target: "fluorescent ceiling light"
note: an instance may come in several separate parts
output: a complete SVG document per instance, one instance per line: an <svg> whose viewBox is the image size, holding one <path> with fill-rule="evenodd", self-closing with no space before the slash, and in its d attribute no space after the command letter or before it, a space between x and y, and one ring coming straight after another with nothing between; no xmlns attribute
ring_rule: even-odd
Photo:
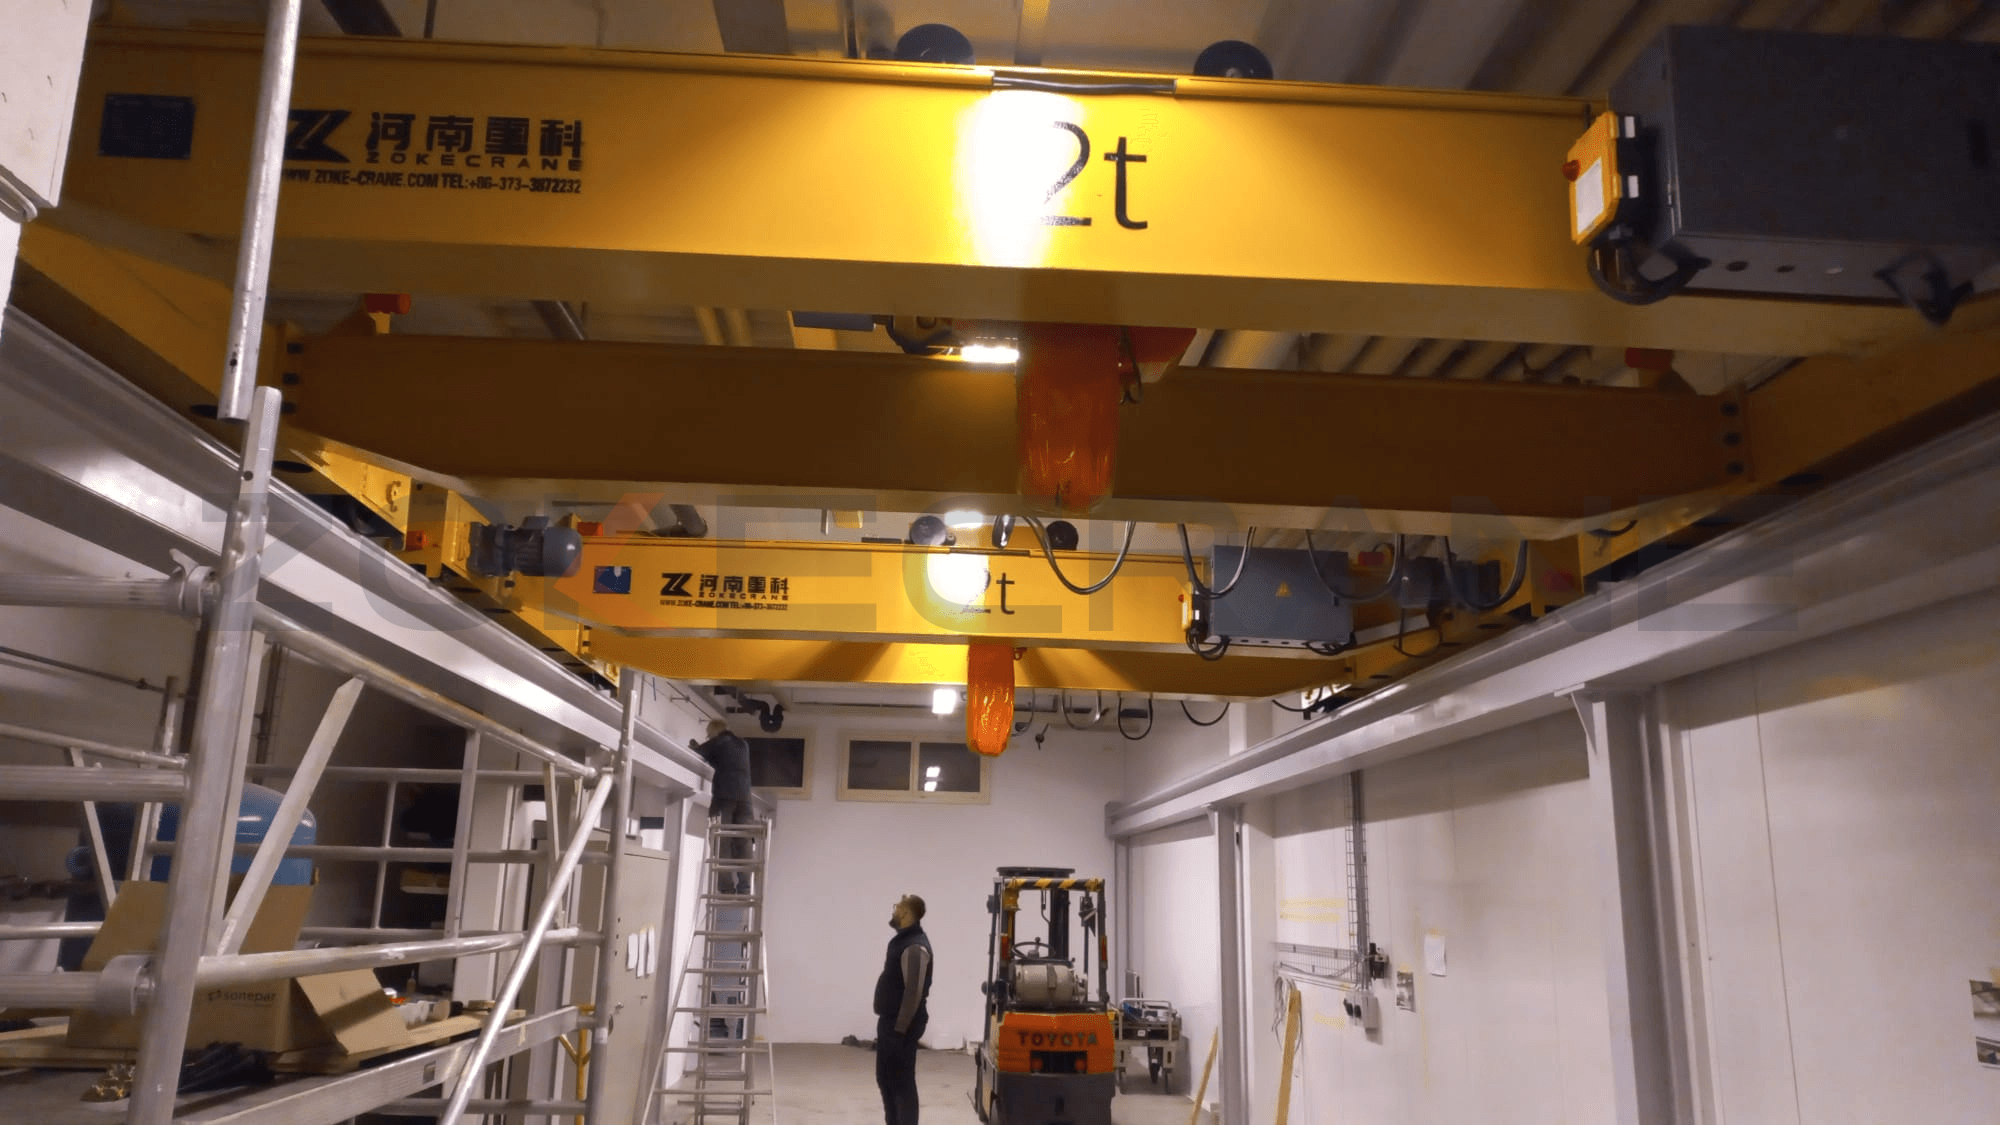
<svg viewBox="0 0 2000 1125"><path fill-rule="evenodd" d="M970 344L960 347L959 354L961 359L967 363L1000 365L1012 365L1019 360L1020 353L1017 347L1006 345Z"/></svg>
<svg viewBox="0 0 2000 1125"><path fill-rule="evenodd" d="M944 518L946 524L953 529L974 529L984 526L986 519L983 513L976 510L964 509L946 511Z"/></svg>
<svg viewBox="0 0 2000 1125"><path fill-rule="evenodd" d="M938 787L938 782L934 780L926 781L923 785L923 790L927 792L935 792Z"/></svg>
<svg viewBox="0 0 2000 1125"><path fill-rule="evenodd" d="M958 704L958 692L956 688L950 687L936 687L933 692L932 709L934 714L942 716L954 714Z"/></svg>

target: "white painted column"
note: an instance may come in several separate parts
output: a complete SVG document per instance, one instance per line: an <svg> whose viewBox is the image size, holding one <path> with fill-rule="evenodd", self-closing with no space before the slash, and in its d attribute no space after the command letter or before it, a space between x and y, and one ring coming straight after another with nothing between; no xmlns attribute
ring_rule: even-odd
<svg viewBox="0 0 2000 1125"><path fill-rule="evenodd" d="M1216 1063L1221 1125L1249 1125L1246 1011L1244 991L1243 890L1241 872L1242 809L1237 806L1219 806L1210 813L1216 849L1220 938L1218 950L1220 989L1219 1044Z"/></svg>
<svg viewBox="0 0 2000 1125"><path fill-rule="evenodd" d="M1652 721L1646 695L1635 690L1582 687L1569 693L1586 731L1589 772L1590 826L1602 904L1602 942L1607 984L1614 1118L1618 1125L1669 1125L1682 1119L1676 1109L1679 1074L1685 1074L1683 1045L1671 1030L1668 997L1671 975L1665 948L1665 925L1671 920L1664 911L1652 840L1657 788L1653 774L1659 756L1651 752Z"/></svg>
<svg viewBox="0 0 2000 1125"><path fill-rule="evenodd" d="M8 299L22 226L58 201L91 5L90 0L36 0L8 5L0 13L0 308Z"/></svg>

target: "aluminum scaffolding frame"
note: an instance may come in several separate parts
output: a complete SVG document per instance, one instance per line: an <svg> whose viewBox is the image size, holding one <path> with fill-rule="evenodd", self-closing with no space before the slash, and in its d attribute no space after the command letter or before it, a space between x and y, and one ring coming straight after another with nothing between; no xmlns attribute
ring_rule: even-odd
<svg viewBox="0 0 2000 1125"><path fill-rule="evenodd" d="M477 1041L436 1048L352 1076L298 1080L189 1108L182 1120L334 1122L446 1081L461 1107L445 1111L571 1113L575 1102L471 1099L485 1066L587 1026L601 1039L606 1030L563 1002L518 1024L506 1019L520 984L547 950L597 946L601 981L621 937L610 914L637 766L678 800L711 772L693 754L635 723L637 675L617 706L271 479L281 393L254 385L258 333L234 333L224 380L247 409L222 408L223 418L247 415L241 451L226 450L26 317L10 311L0 362L0 502L144 564L171 563L162 580L0 574L0 605L158 611L200 617L193 733L184 754L179 744L181 694L168 682L155 743L146 749L0 723L0 738L55 749L68 766L0 765L0 784L12 799L139 803L131 856L110 856L93 814L87 815L95 880L108 907L122 872L137 879L155 855L173 854L161 952L115 959L103 972L0 974L0 1002L144 1015L128 1122L153 1125L173 1119L193 995L206 986L326 971L512 953L506 984ZM330 947L244 955L241 938L281 859L450 862L453 876L441 931L309 926L301 936ZM281 807L261 844L231 846L235 809L248 768L256 671L274 647L347 677L289 782ZM296 846L290 831L325 776L459 783L460 827L450 848ZM458 772L328 764L362 684L466 731L465 763ZM549 849L469 848L474 784L547 782L574 778L579 799ZM545 871L541 913L521 932L467 929L463 891L468 864L532 865ZM553 922L585 862L605 866L605 922L592 931ZM260 304L263 267L250 245L269 241L270 208L252 204L238 301ZM274 0L269 64L287 71L299 0ZM0 941L95 936L98 922L0 926ZM481 746L528 754L542 770L480 770ZM283 83L267 82L261 132L283 129ZM252 865L232 906L224 901L231 860L248 850ZM172 803L182 810L175 841L157 841L158 809ZM605 848L592 846L605 808L617 809ZM259 145L267 154L251 177L276 169L276 146Z"/></svg>
<svg viewBox="0 0 2000 1125"><path fill-rule="evenodd" d="M23 316L10 314L0 375L0 502L59 527L91 526L85 537L146 564L172 558L172 576L161 580L0 575L0 605L159 610L199 617L189 745L177 754L178 697L169 683L156 744L146 751L7 724L1 737L60 749L68 766L0 766L0 787L10 798L83 802L97 884L108 909L119 884L94 808L100 798L140 804L127 874L136 880L154 853L173 853L157 954L115 957L101 972L0 974L0 1001L143 1016L126 1120L133 1125L173 1121L194 995L208 985L509 952L515 957L476 1042L448 1045L346 1077L298 1082L189 1108L188 1121L336 1122L443 1082L452 1092L442 1120L456 1123L490 1062L548 1042L584 1024L571 1004L510 1024L511 1004L545 946L596 944L600 1000L618 939L613 896L629 823L636 757L672 791L687 791L710 772L689 753L656 735L636 739L637 676L628 677L615 729L601 697L524 644L509 638L272 480L282 394L255 381L302 0L271 0L217 419L244 424L240 450L223 449ZM459 830L450 849L297 847L290 843L364 684L466 730ZM269 953L240 952L250 922L284 856L377 861L449 859L453 876L442 934L311 929L308 938L363 943ZM234 830L252 743L251 718L259 668L272 644L346 676L297 767L233 900L227 902ZM550 851L468 848L482 739L539 758L548 798ZM544 865L541 907L524 932L466 932L464 886L468 863ZM605 862L603 922L594 933L553 924L587 857ZM95 923L0 927L0 940L95 934ZM577 802L559 844L555 777L575 779ZM570 1112L568 1100L495 1107L482 1098L478 1112ZM156 844L159 808L180 809L172 846ZM607 805L616 809L605 850L593 858L591 842ZM181 552L213 557L212 572ZM600 1014L593 1030L601 1042L609 1017ZM393 807L396 770L385 771Z"/></svg>
<svg viewBox="0 0 2000 1125"><path fill-rule="evenodd" d="M618 814L629 820L631 783L630 748L641 676L631 676L623 693L626 719L620 745L600 767L568 763L593 785L583 808L567 822L568 835L554 864L542 849L493 852L489 862L548 865L542 908L525 932L469 933L462 930L462 912L451 909L443 937L420 931L309 929L303 936L320 939L373 938L364 944L268 953L238 954L242 933L283 856L331 851L288 843L364 684L352 677L339 687L293 774L288 791L226 915L205 917L207 944L196 948L191 968L178 983L164 976L173 966L141 957L116 959L104 972L0 974L0 1003L148 1013L149 1026L165 1004L179 1003L178 1023L184 1030L195 990L212 986L286 978L304 973L384 966L516 951L513 966L476 1043L428 1054L452 1059L454 1100L444 1104L444 1121L456 1121L488 1062L545 1042L587 1022L568 1004L529 1022L544 1028L548 1016L564 1016L548 1034L525 1034L505 1018L543 946L598 945L600 994L619 937L609 915L613 902L607 893L604 924L595 932L551 926L614 794ZM74 753L71 767L6 767L0 777L49 779L33 786L32 797L57 800L109 796L186 800L185 768L89 768ZM217 843L206 879L170 883L170 904L188 900L220 908L208 894L225 886L230 852ZM152 1105L134 1097L126 1119L134 1124L171 1121L182 1052L177 1042L168 1057L163 1099ZM96 922L0 928L0 939L91 936ZM614 887L625 824L613 819L605 852L608 890ZM420 777L442 772L461 782L489 779L477 766L477 733L471 732L465 772L412 770ZM454 870L484 858L467 847L468 834L460 833L452 849L385 849L403 852L442 852L454 859ZM288 1121L339 1120L356 1111L301 1117L302 1102L281 1098L284 1108L263 1110ZM75 740L51 732L9 727L22 742L66 748ZM491 778L516 785L547 774L500 769ZM385 1102L406 1096L419 1087L377 1082ZM569 1102L547 1101L507 1107L567 1113ZM358 772L393 782L397 769L361 767ZM247 747L248 724L234 721L237 751ZM313 1107L350 1104L351 1095L312 1102ZM460 794L461 810L471 807L472 791ZM173 873L198 870L183 858ZM86 592L77 604L95 605ZM234 825L219 809L215 819Z"/></svg>

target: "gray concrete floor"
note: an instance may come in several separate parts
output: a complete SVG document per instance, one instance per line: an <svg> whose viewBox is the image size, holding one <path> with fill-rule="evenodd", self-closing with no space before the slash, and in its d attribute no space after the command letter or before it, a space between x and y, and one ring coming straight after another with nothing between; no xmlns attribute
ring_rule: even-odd
<svg viewBox="0 0 2000 1125"><path fill-rule="evenodd" d="M761 1099L751 1116L752 1125L775 1121L779 1125L876 1125L883 1120L882 1104L874 1079L874 1057L870 1050L832 1045L781 1044L774 1046L777 1100L775 1119ZM975 1076L972 1057L959 1051L921 1051L917 1062L922 1125L978 1125L969 1097ZM1146 1076L1141 1071L1127 1085L1132 1091L1113 1100L1113 1125L1188 1125L1191 1102L1187 1097L1145 1092ZM686 1116L670 1112L663 1120L684 1121ZM757 1071L761 1078L763 1063L758 1062Z"/></svg>
<svg viewBox="0 0 2000 1125"><path fill-rule="evenodd" d="M777 1110L774 1118L768 1099L760 1099L749 1120L754 1125L876 1125L883 1120L871 1050L828 1045L782 1044L775 1047ZM43 1072L0 1075L0 1122L32 1122L36 1125L119 1125L126 1103L84 1104L77 1099L96 1077L96 1072ZM925 1051L919 1054L918 1071L922 1125L978 1125L969 1098L974 1076L972 1057L958 1051ZM1146 1092L1147 1082L1142 1070L1127 1081L1131 1092L1117 1096L1113 1103L1113 1125L1188 1125L1191 1103L1188 1097ZM182 1113L226 1101L231 1095L190 1095L182 1100ZM687 1115L669 1100L661 1121L684 1122ZM756 1068L762 1079L762 1060Z"/></svg>

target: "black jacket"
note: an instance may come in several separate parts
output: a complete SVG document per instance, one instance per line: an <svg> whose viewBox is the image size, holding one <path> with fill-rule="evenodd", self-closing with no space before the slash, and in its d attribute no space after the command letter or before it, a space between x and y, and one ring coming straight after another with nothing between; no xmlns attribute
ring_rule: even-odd
<svg viewBox="0 0 2000 1125"><path fill-rule="evenodd" d="M715 770L712 785L712 794L716 799L749 801L752 795L750 752L747 742L733 732L726 731L697 746L696 751Z"/></svg>
<svg viewBox="0 0 2000 1125"><path fill-rule="evenodd" d="M897 931L889 943L883 970L876 984L873 1007L878 1019L878 1034L897 1032L913 1039L922 1035L928 1022L927 999L933 976L932 947L920 924ZM898 1024L907 1018L908 1022L898 1031Z"/></svg>

